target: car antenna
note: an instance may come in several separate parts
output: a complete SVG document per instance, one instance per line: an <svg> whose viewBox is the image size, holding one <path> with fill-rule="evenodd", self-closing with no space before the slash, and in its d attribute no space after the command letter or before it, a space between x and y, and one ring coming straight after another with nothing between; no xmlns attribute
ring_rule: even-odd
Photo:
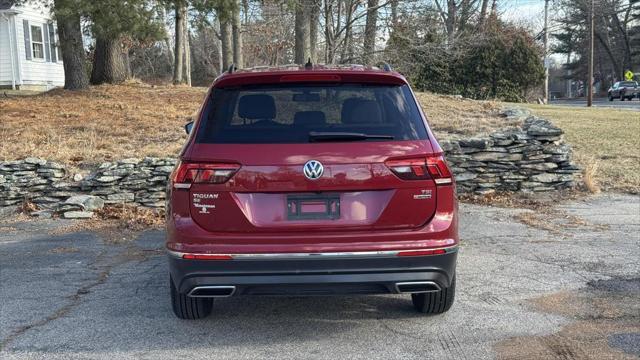
<svg viewBox="0 0 640 360"><path fill-rule="evenodd" d="M383 69L386 72L388 72L392 71L392 67L388 63L384 62L382 63Z"/></svg>
<svg viewBox="0 0 640 360"><path fill-rule="evenodd" d="M228 69L228 73L231 74L236 70L236 68L235 64L231 64Z"/></svg>
<svg viewBox="0 0 640 360"><path fill-rule="evenodd" d="M313 65L310 56L308 59L308 61L304 66L306 71L307 70L311 70L313 69Z"/></svg>

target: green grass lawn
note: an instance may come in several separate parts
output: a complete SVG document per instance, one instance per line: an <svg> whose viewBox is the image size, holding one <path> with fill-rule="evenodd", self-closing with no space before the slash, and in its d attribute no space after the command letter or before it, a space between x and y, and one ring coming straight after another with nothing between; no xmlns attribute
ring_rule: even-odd
<svg viewBox="0 0 640 360"><path fill-rule="evenodd" d="M595 169L593 176L598 185L604 190L615 190L636 193L640 193L640 112L602 108L583 108L531 104L527 105L535 115L547 118L564 130L567 141L573 146L576 162L586 169Z"/></svg>

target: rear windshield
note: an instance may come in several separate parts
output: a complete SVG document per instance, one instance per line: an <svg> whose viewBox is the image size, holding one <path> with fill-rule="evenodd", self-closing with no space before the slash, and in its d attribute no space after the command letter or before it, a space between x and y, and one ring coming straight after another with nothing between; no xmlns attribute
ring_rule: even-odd
<svg viewBox="0 0 640 360"><path fill-rule="evenodd" d="M323 85L275 85L214 89L203 114L203 118L195 140L199 143L306 143L311 141L310 132L333 133L354 133L372 135L369 139L358 139L365 141L414 140L427 138L426 129L408 86L366 85L355 84Z"/></svg>
<svg viewBox="0 0 640 360"><path fill-rule="evenodd" d="M620 86L628 86L632 87L637 86L637 83L632 81L624 81L626 82L621 82Z"/></svg>

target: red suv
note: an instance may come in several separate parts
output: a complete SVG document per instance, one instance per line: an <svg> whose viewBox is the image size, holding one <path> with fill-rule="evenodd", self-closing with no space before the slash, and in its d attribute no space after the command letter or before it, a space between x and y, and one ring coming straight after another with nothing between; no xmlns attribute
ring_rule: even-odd
<svg viewBox="0 0 640 360"><path fill-rule="evenodd" d="M168 186L167 227L167 249L169 254L171 299L175 315L185 319L202 318L211 313L213 298L245 295L411 294L415 309L425 313L446 312L454 302L456 257L458 244L457 209L454 180L443 155L405 78L396 72L358 66L335 68L315 66L244 70L225 73L213 83L195 122L186 126L190 135Z"/></svg>

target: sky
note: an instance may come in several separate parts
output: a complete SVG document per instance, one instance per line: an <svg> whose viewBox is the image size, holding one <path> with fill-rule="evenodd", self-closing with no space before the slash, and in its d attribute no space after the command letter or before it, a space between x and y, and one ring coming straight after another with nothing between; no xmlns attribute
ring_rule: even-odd
<svg viewBox="0 0 640 360"><path fill-rule="evenodd" d="M506 18L515 22L525 24L531 26L532 30L537 31L542 30L544 21L544 0L503 0L499 2L501 11Z"/></svg>
<svg viewBox="0 0 640 360"><path fill-rule="evenodd" d="M544 25L544 0L502 0L502 4L500 8L506 18L520 24L527 26L536 34L542 32ZM551 62L557 64L563 64L566 56L558 54L550 54ZM550 0L550 5L549 20L551 25L553 18L553 10L551 6L554 2L554 0ZM554 39L549 39L552 44Z"/></svg>

